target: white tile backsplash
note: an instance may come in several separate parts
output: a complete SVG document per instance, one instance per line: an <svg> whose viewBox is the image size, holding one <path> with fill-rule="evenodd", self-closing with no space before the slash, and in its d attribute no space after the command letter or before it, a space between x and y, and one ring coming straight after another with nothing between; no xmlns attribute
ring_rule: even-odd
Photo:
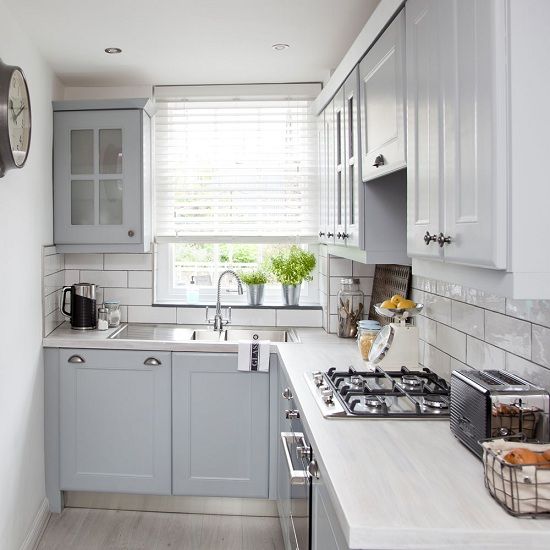
<svg viewBox="0 0 550 550"><path fill-rule="evenodd" d="M163 307L141 306L134 306L130 305L127 309L127 316L128 322L133 323L176 323L176 307Z"/></svg>
<svg viewBox="0 0 550 550"><path fill-rule="evenodd" d="M450 379L451 367L451 357L447 354L435 347L425 342L424 355L424 366L426 367L448 380Z"/></svg>
<svg viewBox="0 0 550 550"><path fill-rule="evenodd" d="M329 275L332 277L350 277L352 274L352 262L351 260L330 256L329 259Z"/></svg>
<svg viewBox="0 0 550 550"><path fill-rule="evenodd" d="M506 314L510 316L515 317L535 323L546 327L550 327L550 300L516 300L506 299Z"/></svg>
<svg viewBox="0 0 550 550"><path fill-rule="evenodd" d="M451 299L433 294L426 291L424 297L424 315L436 321L449 325L451 325Z"/></svg>
<svg viewBox="0 0 550 550"><path fill-rule="evenodd" d="M276 311L276 326L283 326L322 327L322 312L319 310L278 309Z"/></svg>
<svg viewBox="0 0 550 550"><path fill-rule="evenodd" d="M484 309L457 301L452 301L451 308L451 326L472 336L482 339L484 336Z"/></svg>
<svg viewBox="0 0 550 550"><path fill-rule="evenodd" d="M485 311L485 340L490 343L514 354L527 358L531 358L531 324L525 321L520 320L490 311Z"/></svg>
<svg viewBox="0 0 550 550"><path fill-rule="evenodd" d="M153 288L152 277L152 271L128 271L128 287L133 288Z"/></svg>
<svg viewBox="0 0 550 550"><path fill-rule="evenodd" d="M118 300L123 305L144 305L151 306L152 302L152 289L126 288L104 288L104 300Z"/></svg>
<svg viewBox="0 0 550 550"><path fill-rule="evenodd" d="M103 254L81 254L69 253L64 255L65 257L65 269L72 270L72 269L79 270L103 270Z"/></svg>
<svg viewBox="0 0 550 550"><path fill-rule="evenodd" d="M108 287L119 288L123 288L128 286L128 271L90 271L84 270L80 272L80 282L92 283L104 288Z"/></svg>
<svg viewBox="0 0 550 550"><path fill-rule="evenodd" d="M127 270L131 271L138 270L152 270L153 267L152 262L153 255L148 253L144 254L104 254L104 270Z"/></svg>
<svg viewBox="0 0 550 550"><path fill-rule="evenodd" d="M236 325L247 325L260 327L263 326L276 326L276 309L240 309L232 309L232 323Z"/></svg>
<svg viewBox="0 0 550 550"><path fill-rule="evenodd" d="M177 307L177 324L206 324L205 308L195 308ZM214 308L210 308L209 316L213 317L214 313Z"/></svg>
<svg viewBox="0 0 550 550"><path fill-rule="evenodd" d="M516 374L529 381L546 389L550 389L550 370L539 366L539 365L527 360L509 353L506 353L506 370Z"/></svg>
<svg viewBox="0 0 550 550"><path fill-rule="evenodd" d="M467 363L472 367L479 370L498 369L503 370L505 363L505 352L503 349L496 347L481 340L468 336L467 339Z"/></svg>
<svg viewBox="0 0 550 550"><path fill-rule="evenodd" d="M438 323L436 333L436 345L439 349L462 362L466 362L466 334L441 323Z"/></svg>
<svg viewBox="0 0 550 550"><path fill-rule="evenodd" d="M545 327L533 324L532 327L532 355L531 359L535 362L546 367L550 367L550 329Z"/></svg>

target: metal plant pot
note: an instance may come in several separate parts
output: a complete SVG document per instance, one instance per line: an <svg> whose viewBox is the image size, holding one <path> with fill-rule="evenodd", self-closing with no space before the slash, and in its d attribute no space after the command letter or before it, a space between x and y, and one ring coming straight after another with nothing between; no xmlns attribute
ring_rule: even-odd
<svg viewBox="0 0 550 550"><path fill-rule="evenodd" d="M301 288L301 283L296 285L282 285L283 305L288 306L294 306L298 305L299 301Z"/></svg>
<svg viewBox="0 0 550 550"><path fill-rule="evenodd" d="M252 284L247 286L247 295L248 305L255 306L263 304L264 294L264 290L265 284Z"/></svg>

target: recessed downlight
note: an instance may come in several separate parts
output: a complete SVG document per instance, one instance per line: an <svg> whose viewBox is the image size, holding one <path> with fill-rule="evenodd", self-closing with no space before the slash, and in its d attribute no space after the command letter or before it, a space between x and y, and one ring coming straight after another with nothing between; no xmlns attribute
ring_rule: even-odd
<svg viewBox="0 0 550 550"><path fill-rule="evenodd" d="M272 45L272 48L277 51L280 51L288 49L290 47L289 44L283 43L277 43Z"/></svg>
<svg viewBox="0 0 550 550"><path fill-rule="evenodd" d="M122 49L121 49L117 47L109 47L104 50L106 54L118 54L122 53Z"/></svg>

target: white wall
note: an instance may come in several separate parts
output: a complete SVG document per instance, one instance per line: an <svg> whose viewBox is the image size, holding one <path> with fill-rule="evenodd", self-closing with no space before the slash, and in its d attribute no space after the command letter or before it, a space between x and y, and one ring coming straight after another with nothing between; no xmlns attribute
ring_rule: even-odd
<svg viewBox="0 0 550 550"><path fill-rule="evenodd" d="M51 101L54 96L62 97L61 86L12 15L5 0L0 0L2 31L0 35L0 58L6 63L21 66L26 75L30 90L33 124L30 153L26 166L22 170L8 172L0 181L0 256L2 264L0 271L0 302L2 311L0 321L0 549L15 550L20 548L44 499L43 389L41 277L41 261L42 245L52 241L52 118Z"/></svg>

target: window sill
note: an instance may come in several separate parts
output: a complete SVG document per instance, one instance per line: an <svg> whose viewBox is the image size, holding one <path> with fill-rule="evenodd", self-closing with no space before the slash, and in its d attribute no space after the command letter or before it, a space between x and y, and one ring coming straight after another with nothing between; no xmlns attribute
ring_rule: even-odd
<svg viewBox="0 0 550 550"><path fill-rule="evenodd" d="M291 306L279 304L278 303L258 305L251 305L240 303L232 303L222 302L222 308L229 307L236 309L256 309L260 310L265 309L303 310L322 310L322 305L313 303L311 304L300 304L296 306ZM188 304L186 302L172 302L153 303L152 307L173 307L196 308L203 308L207 307L215 308L216 304L215 302L211 302Z"/></svg>

